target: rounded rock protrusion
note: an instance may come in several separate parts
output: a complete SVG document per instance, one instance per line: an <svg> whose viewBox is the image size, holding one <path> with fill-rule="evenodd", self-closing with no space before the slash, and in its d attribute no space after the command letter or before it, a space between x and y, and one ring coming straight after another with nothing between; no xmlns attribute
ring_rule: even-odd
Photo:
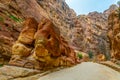
<svg viewBox="0 0 120 80"><path fill-rule="evenodd" d="M26 47L24 44L17 42L12 46L12 54L15 55L25 56L29 56L31 52L31 48Z"/></svg>

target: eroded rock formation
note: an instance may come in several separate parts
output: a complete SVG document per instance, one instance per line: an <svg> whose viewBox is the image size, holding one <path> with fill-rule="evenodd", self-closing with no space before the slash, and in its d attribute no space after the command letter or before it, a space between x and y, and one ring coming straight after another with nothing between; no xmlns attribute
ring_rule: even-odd
<svg viewBox="0 0 120 80"><path fill-rule="evenodd" d="M39 22L41 18L46 17L44 18L49 18L60 30L62 36L67 40L70 37L66 36L69 29L73 27L74 27L74 22L73 24L72 18L74 18L76 14L75 13L72 9L71 10L67 4L66 4L64 0L21 0L0 0L0 65L1 63L1 59L2 61L4 60L3 58L7 57L9 61L9 59L11 56L11 47L18 37L19 34L22 29L22 23L24 20L24 18L31 17L33 17ZM5 60L7 60L6 58ZM6 42L3 42L4 41Z"/></svg>
<svg viewBox="0 0 120 80"><path fill-rule="evenodd" d="M73 17L74 19L76 16L75 12L71 9L69 7L64 0L21 0L23 1L19 0L15 0L20 8L21 10L21 11L25 17L34 17L37 21L41 21L40 20L42 17L49 18L60 30L62 36L67 40L70 38L67 35L67 34L70 28L74 27Z"/></svg>
<svg viewBox="0 0 120 80"><path fill-rule="evenodd" d="M22 30L18 39L14 45L13 44L12 51L12 57L9 63L10 65L14 65L23 67L39 69L47 69L55 67L66 66L71 66L79 62L79 60L78 60L75 52L74 51L68 44L64 39L64 38L61 37L59 31L60 33L59 29L56 28L50 20L46 19L45 18L41 19L40 23L38 24L36 20L32 18L30 18L25 21L23 30Z"/></svg>
<svg viewBox="0 0 120 80"><path fill-rule="evenodd" d="M74 47L76 49L84 52L90 54L88 53L96 54L94 55L99 54L104 54L108 60L110 57L110 48L109 39L107 37L107 33L109 28L107 24L108 22L107 23L108 16L111 12L117 9L117 6L116 5L112 5L110 8L102 13L94 12L92 12L87 15L80 15L74 20L75 22L75 26L74 28L70 30L69 35L69 36L71 39L71 43Z"/></svg>
<svg viewBox="0 0 120 80"><path fill-rule="evenodd" d="M120 60L120 18L119 17L120 13L119 15L117 11L115 11L111 13L108 19L109 23L108 24L110 28L109 29L108 36L110 40L110 44L112 45L110 45L111 49L111 54L112 58L119 60Z"/></svg>
<svg viewBox="0 0 120 80"><path fill-rule="evenodd" d="M104 54L109 57L110 52L109 41L106 35L109 27L107 25L107 20L108 16L111 12L117 8L115 5L113 5L107 10L102 13L94 12L90 13L87 15L76 16L74 10L70 9L68 5L66 4L64 0L0 0L0 42L0 57L2 57L3 59L4 54L8 56L10 59L11 53L11 47L15 41L18 37L19 34L22 29L22 23L21 23L24 18L30 17L34 17L38 22L43 18L47 18L58 28L59 28L60 33L64 38L70 44L76 49L82 51L86 53L100 54ZM26 44L26 42L20 40L25 37L21 36L18 41L22 43ZM32 39L31 38L33 37L34 33L30 34L29 35L33 35L30 37L31 43ZM34 32L34 29L28 29L28 31L32 31ZM7 41L7 43L2 40ZM27 35L26 35L27 38L29 36ZM17 45L21 45L23 44L19 44Z"/></svg>
<svg viewBox="0 0 120 80"><path fill-rule="evenodd" d="M4 64L4 60L6 62L7 60L8 62L11 56L11 48L14 42L18 37L19 33L20 32L22 28L22 24L21 24L24 19L23 15L18 11L19 9L16 3L10 0L0 0L0 64Z"/></svg>

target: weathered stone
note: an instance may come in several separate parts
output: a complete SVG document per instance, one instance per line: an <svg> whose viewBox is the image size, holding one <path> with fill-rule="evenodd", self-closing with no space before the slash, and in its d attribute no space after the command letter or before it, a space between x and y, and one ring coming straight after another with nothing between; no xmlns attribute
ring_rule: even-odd
<svg viewBox="0 0 120 80"><path fill-rule="evenodd" d="M105 55L103 54L98 54L96 57L96 61L105 61L106 59Z"/></svg>
<svg viewBox="0 0 120 80"><path fill-rule="evenodd" d="M31 39L29 37L31 37L30 35L27 34L27 32L25 34L23 32L26 30L26 27L23 28L23 31L20 33L20 37L22 36L22 38L18 38L18 41L13 45L12 51L13 53L12 53L13 54L12 57L10 61L9 64L11 64L11 65L16 65L16 66L26 67L26 68L35 68L35 69L49 69L49 68L60 67L60 66L72 66L72 65L75 65L76 63L78 63L79 59L77 58L76 54L72 48L68 45L68 43L64 40L64 38L61 37L59 32L59 29L57 30L57 27L54 26L53 23L50 20L46 19L45 18L41 19L40 23L39 23L38 27L35 27L36 25L34 25L36 23L36 21L33 22L31 22L34 19L30 18L26 20L26 22L25 23L27 24L25 26L27 25L28 32L31 29L32 31L31 26L32 26L32 28L34 28L34 30L36 30L36 32L30 32L35 34L32 34L32 38ZM31 25L31 23L32 23L34 26ZM32 51L30 47L32 47ZM26 37L26 35L29 35ZM26 45L26 44L29 44L29 45ZM56 31L58 31L57 33Z"/></svg>
<svg viewBox="0 0 120 80"><path fill-rule="evenodd" d="M18 8L17 4L14 4L16 3L12 0L13 1L8 0L4 1L5 0L0 0L0 59L4 60L2 61L4 62L1 62L6 64L6 62L8 62L10 58L12 53L11 48L14 42L18 37L19 33L22 28L22 21L24 18L21 13L17 12ZM20 19L21 21L18 20ZM14 19L15 18L17 19Z"/></svg>
<svg viewBox="0 0 120 80"><path fill-rule="evenodd" d="M55 26L59 28L62 36L67 40L68 40L68 38L67 34L70 28L74 27L73 17L74 19L76 16L76 12L75 14L74 10L70 9L69 7L64 0L25 0L23 1L19 0L15 0L17 3L20 9L21 9L20 12L22 12L25 17L34 17L38 22L42 19L40 18L44 18L44 17L49 19L53 21L52 22L56 25Z"/></svg>
<svg viewBox="0 0 120 80"><path fill-rule="evenodd" d="M76 16L78 17L74 19L75 25L76 26L72 29L68 31L71 31L69 32L69 36L71 41L72 46L76 49L83 52L87 53L91 53L95 55L98 54L104 54L109 60L110 58L110 47L109 40L107 36L107 33L109 28L107 19L108 19L108 16L111 12L116 10L117 8L117 6L116 5L112 5L107 11L106 9L103 13L95 12L97 11L93 12L92 12L87 15L82 15Z"/></svg>
<svg viewBox="0 0 120 80"><path fill-rule="evenodd" d="M120 60L120 44L119 46L120 42L120 20L118 16L119 14L115 11L116 12L112 12L109 17L108 20L108 25L110 28L109 29L108 36L110 40L110 42L111 46L110 44L111 50L111 57L115 59Z"/></svg>
<svg viewBox="0 0 120 80"><path fill-rule="evenodd" d="M34 35L37 30L37 26L38 24L36 20L32 18L30 18L26 20L23 26L24 26L24 28L20 34L20 35L18 39L18 41L24 44L32 44L32 43L34 39Z"/></svg>
<svg viewBox="0 0 120 80"><path fill-rule="evenodd" d="M40 73L40 71L36 70L29 69L17 67L13 66L8 66L6 65L0 68L0 80L12 80L16 78L23 77L25 77L33 75Z"/></svg>
<svg viewBox="0 0 120 80"><path fill-rule="evenodd" d="M13 44L13 38L10 38L6 36L3 34L1 34L0 39L0 55L3 56L10 57L11 55L11 47Z"/></svg>
<svg viewBox="0 0 120 80"><path fill-rule="evenodd" d="M23 27L22 23L23 25L24 18L33 17L39 22L42 19L40 18L44 18L44 17L49 19L60 29L61 35L64 35L64 37L67 41L68 36L66 36L69 29L73 27L74 26L74 22L72 22L72 18L74 18L76 14L75 14L74 10L70 9L68 5L66 4L64 0L23 0L25 1L17 0L0 0L0 37L2 37L1 36L5 37L4 41L9 40L7 39L13 40L6 43L2 42L0 42L0 57L5 58L5 60L9 60L9 59L11 55L11 47L18 37L21 31ZM19 38L20 41L27 44L31 44L34 32L35 30L33 28L29 28L27 33L27 31L21 33L22 34ZM0 41L4 39L2 38L0 38L0 39ZM24 39L24 38L27 38L25 42ZM36 24L34 24L30 26L34 26ZM27 36L25 37L21 36L23 35ZM33 33L28 33L29 31ZM26 24L26 28L27 30L27 26ZM32 20L33 22L35 21L33 20ZM2 55L5 54L4 56ZM31 39L28 39L29 38Z"/></svg>
<svg viewBox="0 0 120 80"><path fill-rule="evenodd" d="M23 44L19 42L16 42L12 47L12 54L15 55L27 56L30 55L32 49L30 48L29 48Z"/></svg>
<svg viewBox="0 0 120 80"><path fill-rule="evenodd" d="M44 20L40 22L38 26L38 30L35 35L35 51L36 52L40 53L39 54L39 55L44 53L38 52L41 51L41 50L38 49L40 48L43 49L44 48L48 49L43 52L46 52L46 55L45 56L51 55L54 56L60 56L60 50L59 45L60 47L60 40L59 42L60 38L60 36L61 35L57 34L58 33L54 31L55 26L54 26L52 22L46 19L42 19ZM47 50L48 51L50 51L48 52L52 54L48 54ZM40 51L36 51L37 50L39 50ZM38 55L37 54L37 53L34 54Z"/></svg>
<svg viewBox="0 0 120 80"><path fill-rule="evenodd" d="M24 0L25 1L17 0L5 0L7 1L1 0L0 3L0 16L2 16L0 23L0 26L2 26L2 28L0 28L0 34L3 34L3 36L7 37L13 40L12 42L15 42L22 28L21 23L23 18L33 17L39 22L43 17L47 18L53 22L55 26L59 28L61 33L59 34L63 36L65 40L70 41L70 42L75 48L76 49L84 52L87 53L91 52L97 54L101 53L104 54L109 57L109 49L109 40L107 39L107 35L106 35L108 30L107 23L107 18L111 11L115 10L117 7L114 5L111 6L110 9L107 10L102 13L94 12L90 13L86 16L80 16L76 17L74 10L70 9L68 5L66 4L64 0ZM32 44L33 37L35 30L36 29L31 28L27 30L31 32L28 34L29 33L25 30L26 31L20 34L22 34L19 38L19 42L20 42L28 44ZM3 48L0 49L4 51L4 53L10 53L10 57L11 55L10 46L7 47L7 49L5 45L4 50ZM24 38L27 38L27 39L24 42ZM68 34L69 31L70 36L67 36ZM23 37L24 34L26 35L26 37ZM30 41L28 42L26 42L26 41ZM15 20L13 19L16 18ZM16 20L17 18L17 22ZM34 23L33 25L35 25ZM27 27L25 28L27 29ZM30 36L28 35L32 35ZM29 38L28 40L28 36ZM9 43L11 43L10 41ZM3 44L5 44L4 42ZM0 45L2 47L4 46L2 46ZM58 55L57 53L56 55ZM27 35L26 34L27 32ZM62 49L62 46L61 47Z"/></svg>
<svg viewBox="0 0 120 80"><path fill-rule="evenodd" d="M12 53L11 48L13 44L14 39L11 37L9 37L5 35L7 33L1 33L1 30L0 33L0 64L6 64L9 60L11 56Z"/></svg>

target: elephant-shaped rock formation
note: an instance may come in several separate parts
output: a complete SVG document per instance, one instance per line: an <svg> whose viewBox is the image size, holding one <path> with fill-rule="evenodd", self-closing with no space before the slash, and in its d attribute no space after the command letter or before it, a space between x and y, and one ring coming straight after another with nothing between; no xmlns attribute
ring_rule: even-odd
<svg viewBox="0 0 120 80"><path fill-rule="evenodd" d="M14 45L13 44L12 51L12 56L10 61L9 62L10 65L20 66L23 67L35 69L40 69L42 70L49 69L57 67L66 66L71 66L76 64L80 61L79 60L77 57L75 52L74 51L68 44L64 39L64 38L60 36L60 32L58 28L55 26L54 25L50 20L46 19L45 18L41 19L40 23L38 24L36 20L32 18L29 18L25 21L24 26L24 27L19 36L18 39Z"/></svg>

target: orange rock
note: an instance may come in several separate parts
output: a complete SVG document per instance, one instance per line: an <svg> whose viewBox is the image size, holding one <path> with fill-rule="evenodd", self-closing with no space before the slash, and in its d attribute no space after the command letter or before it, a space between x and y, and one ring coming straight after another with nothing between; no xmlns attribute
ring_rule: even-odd
<svg viewBox="0 0 120 80"><path fill-rule="evenodd" d="M23 30L20 35L17 42L13 45L13 50L12 48L13 56L10 61L9 64L19 66L30 68L41 69L48 69L56 67L65 66L71 66L77 64L79 59L77 59L76 53L74 51L62 37L60 36L59 29L56 28L50 20L46 19L42 19L38 26L38 29L36 26L36 21L33 20L35 19L29 18L30 19L26 20L26 24L24 25L27 25ZM29 48L26 46L32 47L32 50ZM32 33L28 34L26 34L30 31ZM16 58L15 56L20 56ZM34 30L37 28L37 31ZM30 24L33 23L32 25ZM27 30L28 28L28 32ZM56 32L57 31L59 32ZM29 44L31 45L28 45ZM23 64L20 64L21 63Z"/></svg>
<svg viewBox="0 0 120 80"><path fill-rule="evenodd" d="M111 57L115 59L120 60L120 20L118 16L119 14L116 12L112 12L109 17L108 20L108 24L110 28L108 34L108 35L110 42L111 46L110 44L111 50Z"/></svg>
<svg viewBox="0 0 120 80"><path fill-rule="evenodd" d="M104 54L100 54L96 56L97 61L105 61L106 59Z"/></svg>
<svg viewBox="0 0 120 80"><path fill-rule="evenodd" d="M24 44L32 44L32 43L34 39L34 35L37 30L37 24L38 24L36 20L32 18L28 18L25 22L24 24L24 28L20 34L19 39L18 37L18 41Z"/></svg>
<svg viewBox="0 0 120 80"><path fill-rule="evenodd" d="M29 48L23 44L22 43L16 42L12 47L12 54L15 55L25 56L29 56L31 52L32 48Z"/></svg>
<svg viewBox="0 0 120 80"><path fill-rule="evenodd" d="M55 33L57 32L55 32L53 27L55 27L52 22L46 19L44 19L39 23L38 28L38 30L35 35L35 42L38 44L43 44L45 48L49 51L49 54L50 52L52 56L60 56L60 52L59 43L60 45L59 41L60 37L58 36L61 36Z"/></svg>

